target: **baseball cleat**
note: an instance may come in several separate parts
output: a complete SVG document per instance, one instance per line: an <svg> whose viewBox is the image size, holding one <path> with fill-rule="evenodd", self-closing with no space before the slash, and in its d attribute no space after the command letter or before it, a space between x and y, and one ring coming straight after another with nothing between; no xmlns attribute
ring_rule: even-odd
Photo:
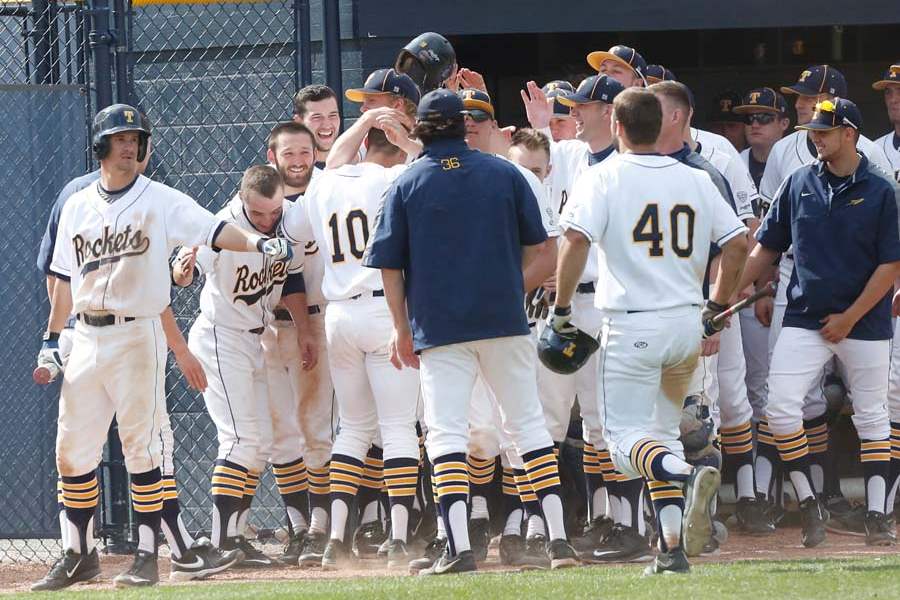
<svg viewBox="0 0 900 600"><path fill-rule="evenodd" d="M298 565L299 559L305 542L306 532L303 531L290 536L281 554L278 559L282 564L293 566Z"/></svg>
<svg viewBox="0 0 900 600"><path fill-rule="evenodd" d="M254 546L243 536L239 535L225 540L222 545L222 550L232 550L237 549L241 551L244 557L241 561L237 562L233 567L242 569L267 568L278 566L275 561Z"/></svg>
<svg viewBox="0 0 900 600"><path fill-rule="evenodd" d="M416 574L423 570L432 566L443 553L447 544L447 539L435 537L425 548L423 557L410 561L408 565L410 574Z"/></svg>
<svg viewBox="0 0 900 600"><path fill-rule="evenodd" d="M690 566L684 550L680 547L668 552L662 552L655 557L654 562L646 567L643 573L644 576L661 575L669 575L686 574L690 572Z"/></svg>
<svg viewBox="0 0 900 600"><path fill-rule="evenodd" d="M322 569L326 571L333 571L350 567L354 561L354 556L350 544L336 539L330 539L327 544L323 553L321 563Z"/></svg>
<svg viewBox="0 0 900 600"><path fill-rule="evenodd" d="M468 522L470 544L474 557L477 562L483 562L486 560L490 538L489 529L490 524L488 519L473 519Z"/></svg>
<svg viewBox="0 0 900 600"><path fill-rule="evenodd" d="M468 550L451 557L449 554L449 547L446 547L443 554L429 567L418 572L418 576L426 576L472 572L477 571L477 565L472 551Z"/></svg>
<svg viewBox="0 0 900 600"><path fill-rule="evenodd" d="M823 507L821 501L814 497L810 497L800 503L800 511L802 531L801 534L801 540L804 546L810 548L817 546L825 540L826 536L825 522L828 520L828 513Z"/></svg>
<svg viewBox="0 0 900 600"><path fill-rule="evenodd" d="M505 534L500 537L499 548L499 553L500 563L505 566L517 567L521 570L540 569L546 569L550 567L550 561L548 555L542 549L540 553L529 553L527 550L526 541L522 536L513 534Z"/></svg>
<svg viewBox="0 0 900 600"><path fill-rule="evenodd" d="M684 551L688 556L697 556L701 554L712 535L713 529L711 511L711 503L718 490L721 479L719 471L711 467L695 467L686 482L684 490L685 502L682 531Z"/></svg>
<svg viewBox="0 0 900 600"><path fill-rule="evenodd" d="M648 540L638 532L636 528L616 524L613 528L603 544L592 551L581 553L580 557L583 562L590 563L629 562L644 562L652 559L653 555L650 549Z"/></svg>
<svg viewBox="0 0 900 600"><path fill-rule="evenodd" d="M202 579L223 571L233 566L244 558L243 552L238 549L224 551L215 547L206 538L201 538L179 559L171 557L171 568L169 580L173 582L179 582Z"/></svg>
<svg viewBox="0 0 900 600"><path fill-rule="evenodd" d="M131 567L126 571L116 576L113 581L117 588L128 587L143 587L152 586L158 583L159 579L157 558L156 554L138 549Z"/></svg>
<svg viewBox="0 0 900 600"><path fill-rule="evenodd" d="M577 566L579 562L576 552L568 542L567 540L560 538L550 542L547 547L547 554L550 559L550 568L555 570L565 568Z"/></svg>
<svg viewBox="0 0 900 600"><path fill-rule="evenodd" d="M404 569L408 568L409 562L409 555L406 543L400 540L390 540L387 545L386 553L387 559L387 568L392 570L399 569Z"/></svg>
<svg viewBox="0 0 900 600"><path fill-rule="evenodd" d="M860 505L854 506L843 495L837 494L821 496L821 501L829 516L825 526L827 531L839 534L863 537L867 535L866 522L865 524L867 510L865 506Z"/></svg>
<svg viewBox="0 0 900 600"><path fill-rule="evenodd" d="M321 566L322 559L326 545L328 540L326 532L312 531L307 533L299 558L298 563L300 567L308 567Z"/></svg>
<svg viewBox="0 0 900 600"><path fill-rule="evenodd" d="M872 511L868 511L865 516L866 538L866 544L870 546L893 546L896 542L896 531L890 519L883 513Z"/></svg>
<svg viewBox="0 0 900 600"><path fill-rule="evenodd" d="M775 526L765 504L755 498L740 498L737 503L735 516L740 529L745 533L753 535L765 535L775 532Z"/></svg>
<svg viewBox="0 0 900 600"><path fill-rule="evenodd" d="M579 552L588 553L600 547L613 529L615 522L607 516L603 515L592 520L585 528L582 536L573 538L572 543L573 547Z"/></svg>
<svg viewBox="0 0 900 600"><path fill-rule="evenodd" d="M376 556L381 544L389 538L381 521L376 520L365 524L358 527L354 533L353 540L353 547L360 558L372 557Z"/></svg>
<svg viewBox="0 0 900 600"><path fill-rule="evenodd" d="M100 575L99 557L96 548L90 554L84 556L69 549L55 562L48 573L42 579L31 586L31 591L53 591L63 589L77 583L91 581Z"/></svg>

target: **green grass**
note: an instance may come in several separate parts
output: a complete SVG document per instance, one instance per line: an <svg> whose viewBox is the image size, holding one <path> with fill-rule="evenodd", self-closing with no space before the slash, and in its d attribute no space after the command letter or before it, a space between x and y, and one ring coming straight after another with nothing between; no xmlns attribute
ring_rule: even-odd
<svg viewBox="0 0 900 600"><path fill-rule="evenodd" d="M756 561L700 565L688 576L641 578L642 566L580 568L557 572L497 573L426 578L408 577L361 578L350 580L303 580L270 582L202 583L185 586L161 586L150 590L118 591L101 591L87 587L66 592L21 595L30 599L105 598L127 599L177 598L181 600L214 598L248 600L266 598L297 598L365 600L411 598L426 600L452 599L525 600L551 599L556 600L610 600L619 598L631 600L659 599L670 600L795 599L826 600L830 599L853 600L863 598L900 599L900 555L865 559L830 560Z"/></svg>

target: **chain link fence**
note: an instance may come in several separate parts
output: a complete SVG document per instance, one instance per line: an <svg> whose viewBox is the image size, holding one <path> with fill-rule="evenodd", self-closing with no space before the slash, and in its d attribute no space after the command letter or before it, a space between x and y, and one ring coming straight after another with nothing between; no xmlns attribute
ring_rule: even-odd
<svg viewBox="0 0 900 600"><path fill-rule="evenodd" d="M0 358L7 367L0 375L0 463L0 562L51 562L60 552L56 502L55 438L59 383L41 388L31 383L31 371L49 309L43 276L34 261L54 198L68 181L96 167L89 148L90 124L97 107L113 101L129 102L146 113L153 126L152 153L147 175L186 193L214 212L234 196L242 171L251 165L264 163L267 134L276 123L292 118L292 96L305 79L323 80L322 42L310 42L308 16L321 14L321 1L288 0L225 2L165 0L89 0L68 4L61 0L0 0L0 187L7 210L0 224L1 294L9 308L0 328L5 343L0 348ZM211 509L209 479L217 448L216 433L200 395L188 389L172 359L166 373L167 399L175 438L175 473L186 524L193 533L209 532ZM127 550L135 534L129 529L127 484L115 449L105 455L100 471L102 494L96 532L107 551ZM269 471L262 477L250 524L264 535L283 525L283 508ZM199 283L190 288L173 290L173 309L185 335L198 312ZM352 31L352 1L340 2L344 33ZM348 83L360 84L359 64L352 64ZM313 37L321 41L321 21L312 17Z"/></svg>

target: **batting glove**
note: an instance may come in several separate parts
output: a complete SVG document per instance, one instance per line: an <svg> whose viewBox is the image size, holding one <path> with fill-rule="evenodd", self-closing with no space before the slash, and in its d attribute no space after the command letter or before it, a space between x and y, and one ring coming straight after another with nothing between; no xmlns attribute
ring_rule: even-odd
<svg viewBox="0 0 900 600"><path fill-rule="evenodd" d="M728 309L728 306L717 303L711 300L707 300L701 312L701 320L703 327L703 339L707 339L725 328L725 319L718 322L713 320L714 317Z"/></svg>
<svg viewBox="0 0 900 600"><path fill-rule="evenodd" d="M548 317L547 324L557 333L563 335L570 335L577 333L577 328L570 323L571 319L571 307L566 307L554 306L552 314Z"/></svg>
<svg viewBox="0 0 900 600"><path fill-rule="evenodd" d="M282 238L261 238L257 243L258 250L273 260L286 262L291 260L293 256L293 250L290 243L286 240Z"/></svg>
<svg viewBox="0 0 900 600"><path fill-rule="evenodd" d="M54 336L52 334L45 337L41 348L37 357L37 367L47 368L51 376L51 382L62 370L62 362L58 339L58 335Z"/></svg>

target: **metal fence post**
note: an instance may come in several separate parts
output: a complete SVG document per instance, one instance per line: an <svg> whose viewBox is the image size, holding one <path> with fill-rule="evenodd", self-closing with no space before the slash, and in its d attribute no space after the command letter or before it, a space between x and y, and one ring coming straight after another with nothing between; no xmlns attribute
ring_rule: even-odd
<svg viewBox="0 0 900 600"><path fill-rule="evenodd" d="M343 99L341 54L340 39L340 23L339 0L323 0L323 28L324 52L327 84L335 91L338 99Z"/></svg>
<svg viewBox="0 0 900 600"><path fill-rule="evenodd" d="M310 11L309 0L294 0L294 32L295 54L295 88L298 90L312 83L312 57L310 23Z"/></svg>
<svg viewBox="0 0 900 600"><path fill-rule="evenodd" d="M52 83L50 41L48 34L50 29L50 17L48 0L32 0L32 13L33 29L30 34L33 39L33 56L32 60L34 65L35 83L40 84L48 84Z"/></svg>
<svg viewBox="0 0 900 600"><path fill-rule="evenodd" d="M112 42L115 47L115 61L116 99L118 103L133 104L133 75L128 63L129 59L127 41L126 15L128 9L125 0L114 0L114 29L112 33Z"/></svg>
<svg viewBox="0 0 900 600"><path fill-rule="evenodd" d="M111 73L111 48L113 41L109 28L110 12L109 0L90 0L90 12L92 19L91 29L89 35L89 42L94 57L96 105L98 110L113 104Z"/></svg>

